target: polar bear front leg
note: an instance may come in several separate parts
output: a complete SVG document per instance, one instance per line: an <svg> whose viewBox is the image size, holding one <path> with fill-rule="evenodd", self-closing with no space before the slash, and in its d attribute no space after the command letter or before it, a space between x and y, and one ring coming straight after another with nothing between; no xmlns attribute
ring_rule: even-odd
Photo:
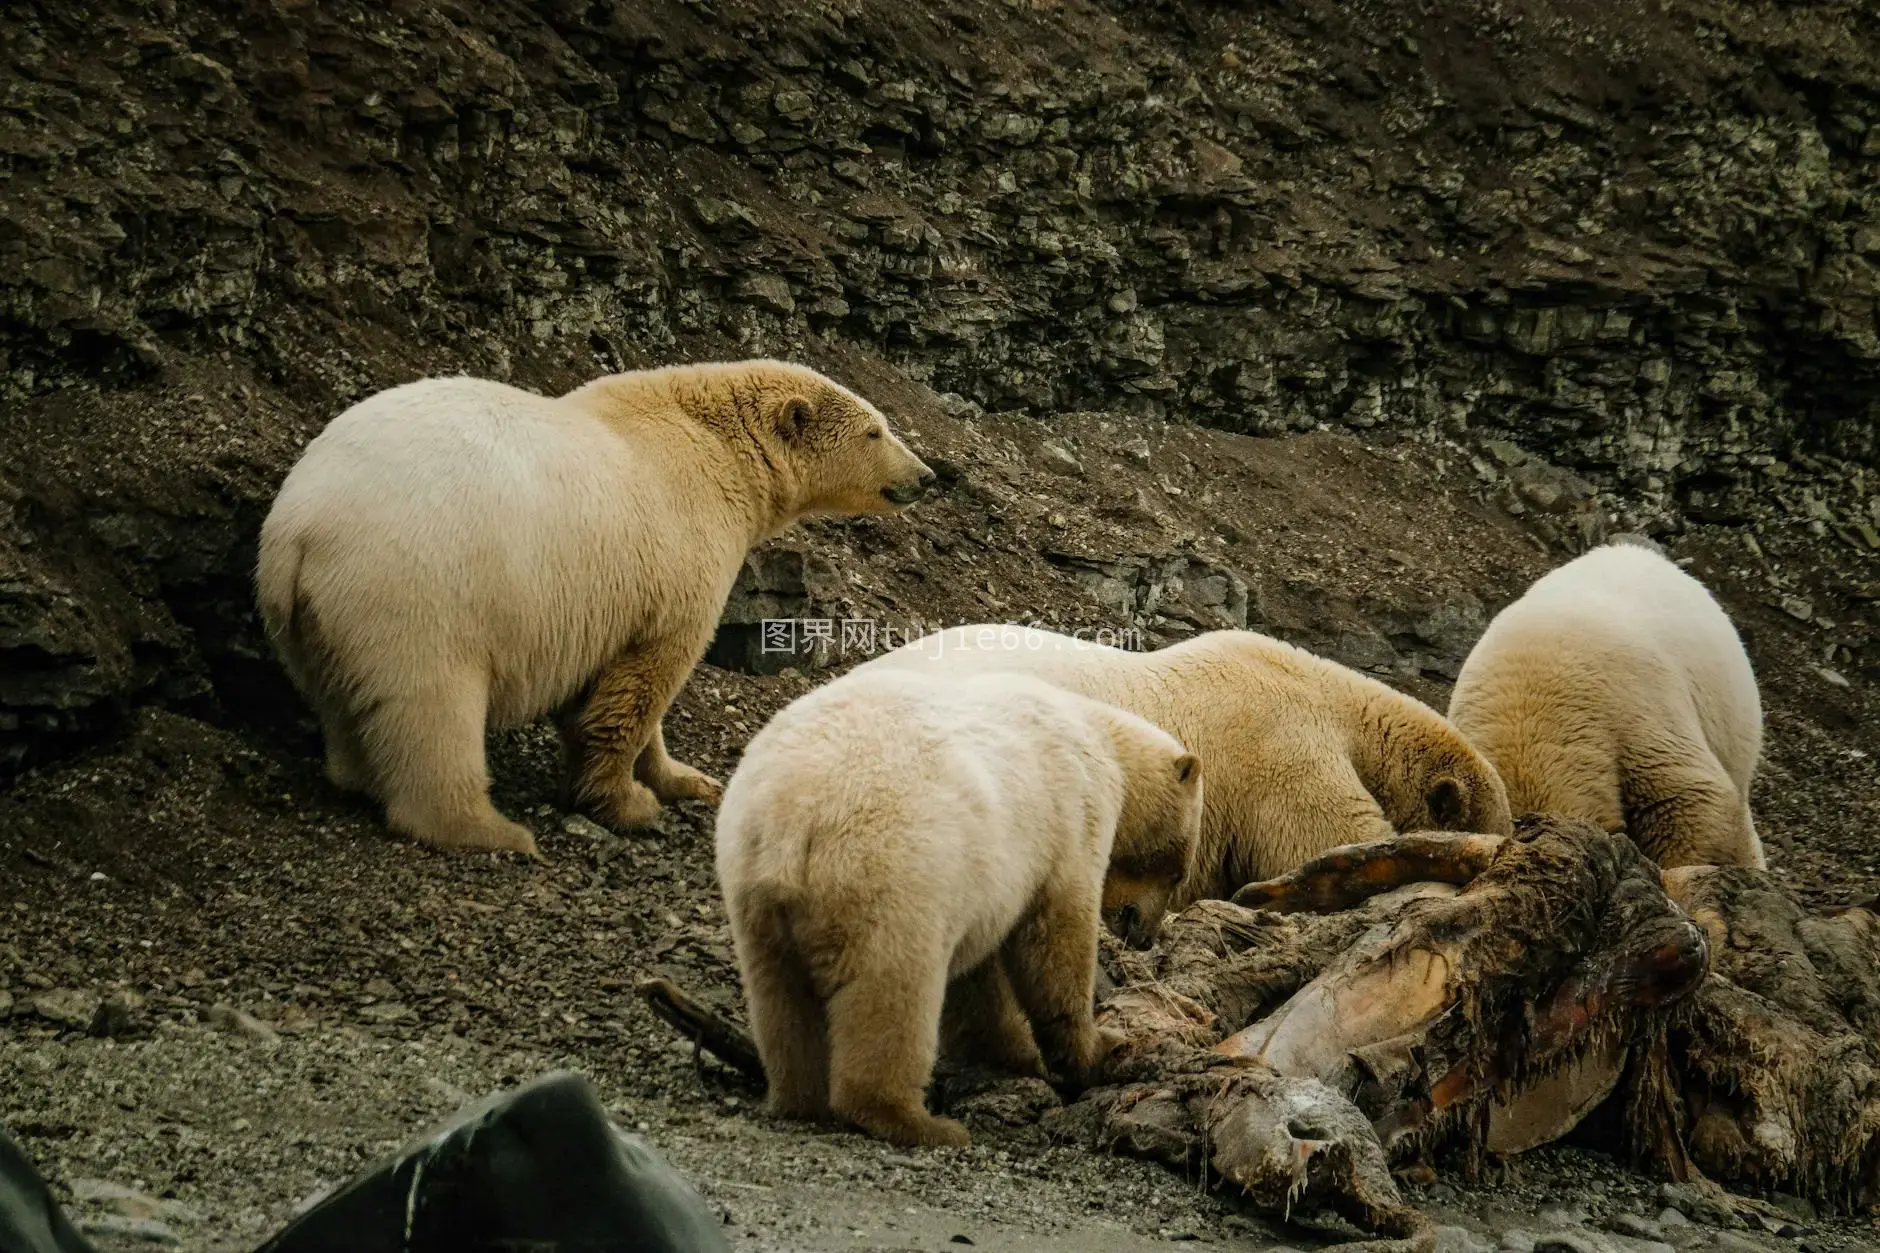
<svg viewBox="0 0 1880 1253"><path fill-rule="evenodd" d="M997 952L978 967L953 980L947 990L942 1020L943 1052L953 1063L979 1064L1018 1075L1044 1077L1045 1067L1029 1023L1014 991L1003 955Z"/></svg>
<svg viewBox="0 0 1880 1253"><path fill-rule="evenodd" d="M704 641L666 639L625 652L609 663L595 680L579 713L569 722L570 752L578 762L573 791L574 802L608 825L620 828L653 825L661 814L661 797L637 776L639 764L660 732L660 721L703 649ZM657 756L665 758L662 742Z"/></svg>
<svg viewBox="0 0 1880 1253"><path fill-rule="evenodd" d="M1098 1027L1094 1018L1094 986L1099 944L1101 882L1067 881L1061 875L1045 887L1038 910L1010 934L1002 951L1013 988L1025 1010L1044 1057L1074 1086L1086 1087L1101 1081L1113 1057L1126 1041L1120 1033Z"/></svg>

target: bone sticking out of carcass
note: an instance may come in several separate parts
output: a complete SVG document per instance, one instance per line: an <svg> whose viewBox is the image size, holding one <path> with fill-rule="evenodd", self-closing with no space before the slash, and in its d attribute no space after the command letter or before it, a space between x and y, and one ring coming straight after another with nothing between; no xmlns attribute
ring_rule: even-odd
<svg viewBox="0 0 1880 1253"><path fill-rule="evenodd" d="M642 981L636 989L656 1016L692 1041L698 1048L711 1053L748 1078L760 1083L765 1082L765 1072L755 1044L743 1030L668 980L655 978Z"/></svg>
<svg viewBox="0 0 1880 1253"><path fill-rule="evenodd" d="M1259 1059L1281 1073L1300 1078L1331 1079L1354 1050L1423 1028L1450 1005L1452 998L1453 955L1428 945L1393 952L1388 960L1341 961L1309 983L1272 1014L1222 1041L1214 1050L1226 1056Z"/></svg>
<svg viewBox="0 0 1880 1253"><path fill-rule="evenodd" d="M1509 1100L1491 1103L1485 1146L1490 1153L1515 1154L1551 1142L1566 1134L1611 1094L1622 1077L1629 1050L1617 1041L1608 1041L1593 1047L1560 1070L1513 1095Z"/></svg>
<svg viewBox="0 0 1880 1253"><path fill-rule="evenodd" d="M1400 836L1390 840L1342 846L1327 851L1284 876L1243 886L1231 897L1234 904L1277 912L1333 913L1351 908L1371 897L1416 882L1436 882L1464 886L1486 870L1507 840L1503 836L1428 832Z"/></svg>

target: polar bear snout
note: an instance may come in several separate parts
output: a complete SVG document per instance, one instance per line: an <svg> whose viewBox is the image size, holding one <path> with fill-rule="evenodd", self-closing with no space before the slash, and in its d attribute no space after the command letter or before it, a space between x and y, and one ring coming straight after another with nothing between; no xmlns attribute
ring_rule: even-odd
<svg viewBox="0 0 1880 1253"><path fill-rule="evenodd" d="M1135 903L1127 903L1104 918L1106 927L1131 949L1146 951L1154 946L1159 928L1159 917L1154 928L1145 924L1143 913Z"/></svg>
<svg viewBox="0 0 1880 1253"><path fill-rule="evenodd" d="M876 474L881 498L898 508L913 504L927 494L937 481L936 473L912 449L889 429L884 419L875 432L871 433L870 442L876 453Z"/></svg>
<svg viewBox="0 0 1880 1253"><path fill-rule="evenodd" d="M869 434L869 445L874 451L874 469L883 499L896 508L903 508L921 499L938 480L928 465L892 431L888 430L886 418L878 418L878 424Z"/></svg>
<svg viewBox="0 0 1880 1253"><path fill-rule="evenodd" d="M812 485L810 513L886 514L896 512L921 499L937 481L937 474L896 435L877 411L852 405L845 408L825 406L838 416L830 420L838 429L846 423L848 430L819 447L809 447L804 476Z"/></svg>
<svg viewBox="0 0 1880 1253"><path fill-rule="evenodd" d="M919 468L914 478L881 489L882 496L892 504L899 506L911 505L927 494L937 481L935 473L923 463L915 461Z"/></svg>
<svg viewBox="0 0 1880 1253"><path fill-rule="evenodd" d="M1105 929L1132 949L1147 950L1154 947L1159 938L1163 920L1180 881L1178 877L1159 876L1151 877L1132 872L1133 868L1113 866L1105 881L1100 916Z"/></svg>

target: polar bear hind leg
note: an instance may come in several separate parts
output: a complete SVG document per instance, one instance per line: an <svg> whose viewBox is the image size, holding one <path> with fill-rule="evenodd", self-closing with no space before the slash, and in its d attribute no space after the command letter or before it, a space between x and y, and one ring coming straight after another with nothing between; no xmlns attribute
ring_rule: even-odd
<svg viewBox="0 0 1880 1253"><path fill-rule="evenodd" d="M971 1138L960 1122L928 1113L923 1100L937 1056L949 955L938 945L872 943L853 955L860 959L840 962L845 981L831 989L825 1003L829 1050L830 1103L836 1114L873 1135L900 1146L966 1146Z"/></svg>
<svg viewBox="0 0 1880 1253"><path fill-rule="evenodd" d="M341 710L322 708L319 713L325 756L325 775L331 784L343 791L375 796L377 789L365 749L350 715Z"/></svg>
<svg viewBox="0 0 1880 1253"><path fill-rule="evenodd" d="M501 815L491 804L484 738L487 715L487 678L468 669L420 676L381 695L359 717L359 736L370 770L386 808L388 826L431 846L464 850L497 850L539 855L531 831Z"/></svg>
<svg viewBox="0 0 1880 1253"><path fill-rule="evenodd" d="M775 1116L815 1121L829 1116L828 1043L824 1025L824 1012L809 968L790 933L784 910L770 899L741 899L732 902L733 924L751 1030L764 1064L768 1111Z"/></svg>
<svg viewBox="0 0 1880 1253"><path fill-rule="evenodd" d="M1626 830L1634 842L1664 870L1686 865L1730 865L1760 868L1766 863L1745 801L1707 745L1680 739L1650 746L1624 766L1623 798Z"/></svg>

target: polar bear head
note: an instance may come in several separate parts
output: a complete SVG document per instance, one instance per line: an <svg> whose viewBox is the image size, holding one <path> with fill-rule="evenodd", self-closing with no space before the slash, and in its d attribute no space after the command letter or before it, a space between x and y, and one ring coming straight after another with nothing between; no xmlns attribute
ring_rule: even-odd
<svg viewBox="0 0 1880 1253"><path fill-rule="evenodd" d="M774 476L784 510L791 518L891 513L917 501L935 483L935 473L893 433L884 415L869 401L809 367L771 360L753 360L716 368L741 425Z"/></svg>
<svg viewBox="0 0 1880 1253"><path fill-rule="evenodd" d="M1125 801L1114 839L1110 864L1103 885L1101 912L1105 927L1132 947L1146 950L1156 941L1164 916L1193 869L1201 829L1204 795L1201 760L1160 729L1118 710L1118 717L1141 726L1128 728L1132 734L1120 737L1126 782Z"/></svg>

